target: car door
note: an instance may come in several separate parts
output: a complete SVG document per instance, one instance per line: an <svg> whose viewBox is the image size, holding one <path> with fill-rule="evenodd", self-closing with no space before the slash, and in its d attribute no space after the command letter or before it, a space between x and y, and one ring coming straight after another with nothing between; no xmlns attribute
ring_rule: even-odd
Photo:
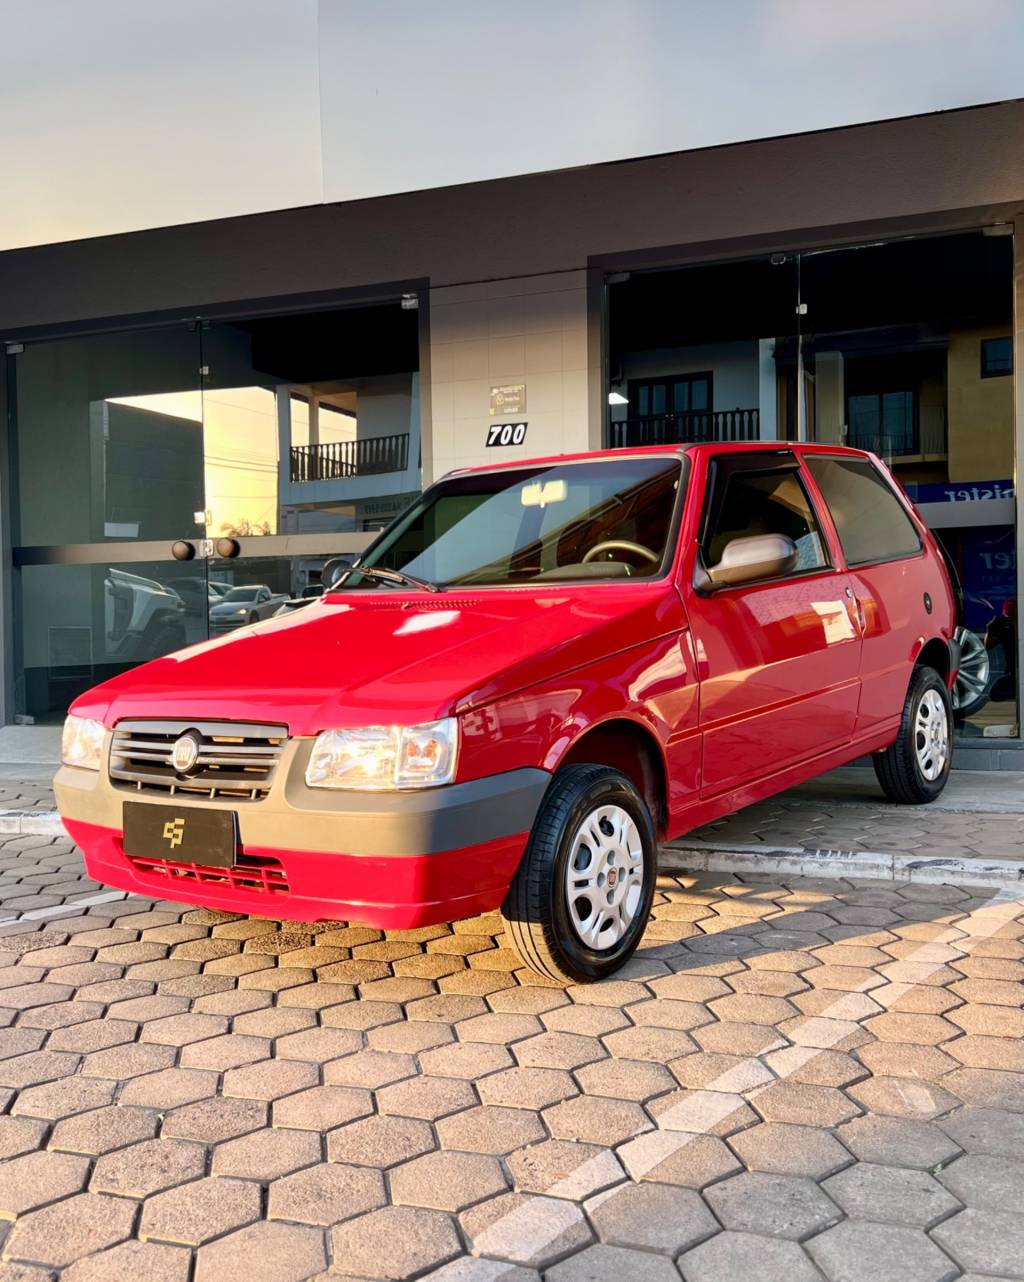
<svg viewBox="0 0 1024 1282"><path fill-rule="evenodd" d="M689 582L684 584L701 687L702 797L708 798L763 778L851 741L857 712L859 681L860 637L849 581L820 522L794 451L732 451L706 456L704 501ZM791 544L768 539L769 545L786 548L786 559L748 581L714 584L707 573L719 569L725 549L737 539L780 535Z"/></svg>

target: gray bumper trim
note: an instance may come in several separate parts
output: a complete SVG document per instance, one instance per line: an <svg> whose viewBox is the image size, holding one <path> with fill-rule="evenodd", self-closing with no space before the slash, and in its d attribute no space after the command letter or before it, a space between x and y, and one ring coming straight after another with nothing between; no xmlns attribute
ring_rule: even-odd
<svg viewBox="0 0 1024 1282"><path fill-rule="evenodd" d="M285 787L285 801L296 807L295 818L300 827L318 812L329 817L337 836L336 848L343 853L372 856L419 856L445 852L530 831L552 775L544 770L525 768L446 787L396 793L347 793L307 787L296 770Z"/></svg>

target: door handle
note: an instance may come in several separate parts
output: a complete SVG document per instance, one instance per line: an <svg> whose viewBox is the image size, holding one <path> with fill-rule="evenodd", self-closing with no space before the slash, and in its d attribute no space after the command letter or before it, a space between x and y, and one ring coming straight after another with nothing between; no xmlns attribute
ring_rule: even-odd
<svg viewBox="0 0 1024 1282"><path fill-rule="evenodd" d="M866 626L866 622L864 613L861 602L851 587L847 586L844 591L847 597L854 605L856 614L856 618L861 634L865 632Z"/></svg>

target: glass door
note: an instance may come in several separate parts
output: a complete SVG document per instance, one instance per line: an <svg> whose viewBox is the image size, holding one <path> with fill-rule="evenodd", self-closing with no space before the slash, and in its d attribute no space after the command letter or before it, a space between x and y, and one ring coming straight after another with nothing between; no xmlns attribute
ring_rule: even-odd
<svg viewBox="0 0 1024 1282"><path fill-rule="evenodd" d="M182 325L30 343L7 357L12 430L10 439L13 561L15 712L41 722L59 720L73 698L99 680L208 636L208 590L206 560L175 561L171 544L203 535L206 509L199 336L195 326Z"/></svg>
<svg viewBox="0 0 1024 1282"><path fill-rule="evenodd" d="M885 460L946 549L958 573L964 593L963 666L953 694L958 733L964 738L1005 739L1018 734L1016 543L1014 487L1015 437L1012 356L1013 308L1013 238L998 228L951 235L913 239L801 254L802 349L801 410L808 440L871 450Z"/></svg>

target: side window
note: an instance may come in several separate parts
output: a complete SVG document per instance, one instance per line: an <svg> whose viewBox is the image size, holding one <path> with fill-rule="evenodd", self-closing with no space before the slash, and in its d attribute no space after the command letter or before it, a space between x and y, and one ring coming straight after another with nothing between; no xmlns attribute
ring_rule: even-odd
<svg viewBox="0 0 1024 1282"><path fill-rule="evenodd" d="M743 469L720 471L716 479L709 520L702 546L704 561L707 566L717 565L727 544L734 539L765 534L781 534L790 538L797 547L799 557L793 574L827 567L829 560L813 509L796 468L789 470L773 470L761 472Z"/></svg>
<svg viewBox="0 0 1024 1282"><path fill-rule="evenodd" d="M870 461L846 457L806 455L805 462L829 508L848 564L854 567L918 555L922 546L918 531L886 479Z"/></svg>

